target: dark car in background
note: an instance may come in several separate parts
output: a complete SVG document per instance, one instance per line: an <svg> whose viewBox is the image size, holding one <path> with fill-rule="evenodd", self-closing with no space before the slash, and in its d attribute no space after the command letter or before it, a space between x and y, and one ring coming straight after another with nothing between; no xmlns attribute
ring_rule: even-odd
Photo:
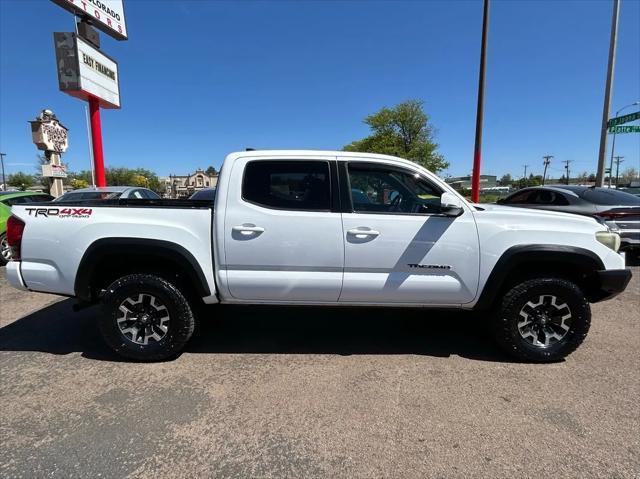
<svg viewBox="0 0 640 479"><path fill-rule="evenodd" d="M551 185L545 186L524 188L515 192L504 199L498 200L498 204L519 207L550 210L596 217L621 236L621 249L640 251L640 198L632 194L614 189L607 188L571 185Z"/></svg>
<svg viewBox="0 0 640 479"><path fill-rule="evenodd" d="M216 193L216 187L210 188L205 188L198 191L193 194L189 199L194 200L204 200L214 202Z"/></svg>

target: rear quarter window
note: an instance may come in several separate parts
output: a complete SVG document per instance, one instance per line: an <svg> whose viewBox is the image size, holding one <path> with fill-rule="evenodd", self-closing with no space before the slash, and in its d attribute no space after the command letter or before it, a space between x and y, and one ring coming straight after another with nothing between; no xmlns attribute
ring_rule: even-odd
<svg viewBox="0 0 640 479"><path fill-rule="evenodd" d="M640 206L640 198L625 192L613 190L614 189L588 189L582 194L582 198L585 200L598 205L615 205L636 206Z"/></svg>

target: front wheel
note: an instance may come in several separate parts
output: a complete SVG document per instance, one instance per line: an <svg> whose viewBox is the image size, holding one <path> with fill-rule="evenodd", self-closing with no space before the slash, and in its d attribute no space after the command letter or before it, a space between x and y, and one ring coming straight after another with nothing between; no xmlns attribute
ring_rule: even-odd
<svg viewBox="0 0 640 479"><path fill-rule="evenodd" d="M160 361L177 355L184 347L193 333L195 320L190 304L178 288L167 280L151 274L132 274L117 279L107 289L102 299L103 313L99 321L99 328L107 344L117 353L128 358L143 361Z"/></svg>
<svg viewBox="0 0 640 479"><path fill-rule="evenodd" d="M551 362L560 360L572 353L584 340L590 327L591 315L589 304L580 288L572 282L557 278L537 278L515 285L504 297L493 318L493 328L495 337L499 345L508 353L521 360L536 362Z"/></svg>

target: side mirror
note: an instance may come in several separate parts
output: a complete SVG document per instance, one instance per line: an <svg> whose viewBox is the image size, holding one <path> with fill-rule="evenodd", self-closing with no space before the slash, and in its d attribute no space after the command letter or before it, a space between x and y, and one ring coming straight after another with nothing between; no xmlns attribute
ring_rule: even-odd
<svg viewBox="0 0 640 479"><path fill-rule="evenodd" d="M464 211L463 205L461 200L456 196L448 192L444 192L440 199L440 210L441 214L448 216L455 217L460 216Z"/></svg>

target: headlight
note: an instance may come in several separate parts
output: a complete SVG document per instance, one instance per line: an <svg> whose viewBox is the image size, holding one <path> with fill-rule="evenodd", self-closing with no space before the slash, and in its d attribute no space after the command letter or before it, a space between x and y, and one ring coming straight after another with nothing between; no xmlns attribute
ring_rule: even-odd
<svg viewBox="0 0 640 479"><path fill-rule="evenodd" d="M596 240L613 250L617 252L620 247L621 242L619 234L613 232L607 231L596 232Z"/></svg>

